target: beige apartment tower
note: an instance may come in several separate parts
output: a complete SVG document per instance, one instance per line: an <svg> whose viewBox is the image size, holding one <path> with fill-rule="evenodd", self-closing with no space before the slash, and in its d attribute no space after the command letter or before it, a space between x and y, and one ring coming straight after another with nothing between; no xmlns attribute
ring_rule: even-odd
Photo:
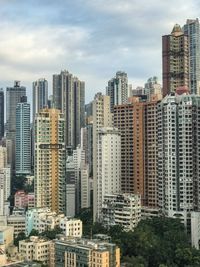
<svg viewBox="0 0 200 267"><path fill-rule="evenodd" d="M65 154L64 131L64 116L59 110L55 109L42 109L37 115L35 121L35 181L36 207L49 207L52 211L61 212L65 212L65 196L64 192L65 174Z"/></svg>
<svg viewBox="0 0 200 267"><path fill-rule="evenodd" d="M162 55L163 77L163 96L165 96L171 92L175 92L178 87L186 86L189 87L189 40L188 35L183 32L180 26L176 24L173 29L171 34L162 36Z"/></svg>

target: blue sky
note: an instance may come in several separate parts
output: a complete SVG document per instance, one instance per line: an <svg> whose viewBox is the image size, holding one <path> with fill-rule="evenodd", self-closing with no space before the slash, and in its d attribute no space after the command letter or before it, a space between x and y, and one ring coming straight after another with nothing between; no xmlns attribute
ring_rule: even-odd
<svg viewBox="0 0 200 267"><path fill-rule="evenodd" d="M139 0L76 0L72 1L66 0L0 0L0 81L0 87L12 86L14 80L21 80L21 84L26 86L30 101L32 81L44 77L48 80L50 91L52 86L52 74L59 73L61 69L66 69L86 82L86 101L92 100L94 95L98 91L104 92L108 80L113 77L118 70L122 70L128 73L129 80L133 87L142 86L149 77L157 75L161 81L161 36L170 33L174 23L184 24L187 18L195 18L199 16L200 4L195 0L186 1L180 0L173 1L159 0Z"/></svg>

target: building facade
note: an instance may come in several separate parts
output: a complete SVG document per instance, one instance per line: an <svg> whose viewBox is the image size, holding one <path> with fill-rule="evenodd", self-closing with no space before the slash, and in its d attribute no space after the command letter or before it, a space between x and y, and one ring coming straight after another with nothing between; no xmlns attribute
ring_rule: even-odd
<svg viewBox="0 0 200 267"><path fill-rule="evenodd" d="M144 89L144 94L147 95L147 100L149 100L150 101L153 96L156 95L160 98L162 97L162 89L161 84L158 83L158 78L154 76L154 77L149 78L145 84Z"/></svg>
<svg viewBox="0 0 200 267"><path fill-rule="evenodd" d="M183 28L185 34L187 34L189 38L189 65L190 69L189 82L189 86L192 94L196 94L200 95L200 29L199 20L197 19L194 20L189 18Z"/></svg>
<svg viewBox="0 0 200 267"><path fill-rule="evenodd" d="M34 208L35 201L35 197L34 193L27 193L23 190L20 190L16 192L14 196L14 206L17 208L26 208L30 209Z"/></svg>
<svg viewBox="0 0 200 267"><path fill-rule="evenodd" d="M93 217L94 222L96 220L97 210L97 193L98 179L97 175L98 171L98 164L97 166L98 159L98 155L97 151L98 145L98 134L103 127L112 127L113 125L112 118L112 114L110 111L110 98L109 96L105 96L100 93L97 93L93 101L93 153Z"/></svg>
<svg viewBox="0 0 200 267"><path fill-rule="evenodd" d="M104 226L110 227L116 225L121 225L125 231L133 231L139 222L141 218L141 198L139 195L129 194L113 194L109 195L105 195L104 198L102 212L102 221Z"/></svg>
<svg viewBox="0 0 200 267"><path fill-rule="evenodd" d="M66 202L65 197L65 161L66 157L64 137L65 137L64 124L64 115L60 111L56 109L44 109L39 112L36 117L35 124L35 184L34 182L35 190L34 189L36 201L36 207L48 207L57 212L65 212L65 206Z"/></svg>
<svg viewBox="0 0 200 267"><path fill-rule="evenodd" d="M130 193L141 194L144 200L144 178L145 174L144 167L144 136L145 130L144 119L144 115L145 103L139 101L139 98L130 98L128 104L116 106L114 108L114 126L120 130L121 136L121 186L122 192L126 193Z"/></svg>
<svg viewBox="0 0 200 267"><path fill-rule="evenodd" d="M14 167L15 169L15 149L16 131L16 109L17 105L20 101L21 97L26 96L26 88L22 86L20 86L20 82L19 81L15 81L13 87L7 87L6 90L6 138L12 142L10 160L9 164L11 164L13 169Z"/></svg>
<svg viewBox="0 0 200 267"><path fill-rule="evenodd" d="M111 112L113 112L113 109L115 105L121 105L127 103L128 95L128 78L127 73L120 71L118 71L115 77L108 81L108 85L106 89L106 93L109 97L110 95L110 104Z"/></svg>
<svg viewBox="0 0 200 267"><path fill-rule="evenodd" d="M173 29L171 34L162 36L162 60L163 82L163 96L165 96L171 92L175 92L177 88L181 86L185 86L189 87L189 40L188 35L183 32L180 26L176 24Z"/></svg>
<svg viewBox="0 0 200 267"><path fill-rule="evenodd" d="M80 143L81 133L81 129L85 124L85 83L74 76L65 70L58 74L53 75L53 101L56 108L61 110L64 115L65 119L65 141L66 145L72 147L74 150Z"/></svg>
<svg viewBox="0 0 200 267"><path fill-rule="evenodd" d="M160 209L166 214L171 217L178 212L186 213L200 209L199 200L199 191L197 190L199 187L199 168L200 146L199 142L200 126L200 96L191 95L186 92L180 95L174 94L165 97L158 105L158 117L157 121L158 127L158 157L157 161L158 187L158 204Z"/></svg>
<svg viewBox="0 0 200 267"><path fill-rule="evenodd" d="M19 252L26 261L32 261L32 260L41 262L49 266L50 256L50 244L53 242L49 240L44 238L33 236L32 236L28 239L19 241Z"/></svg>
<svg viewBox="0 0 200 267"><path fill-rule="evenodd" d="M32 110L32 121L33 123L35 119L35 115L42 109L46 108L48 105L48 83L46 79L42 78L35 81L33 83L32 100L33 101Z"/></svg>
<svg viewBox="0 0 200 267"><path fill-rule="evenodd" d="M120 134L118 130L114 128L110 128L106 127L108 128L103 128L99 131L98 135L97 158L97 194L94 199L94 202L97 201L97 211L96 216L97 220L100 220L102 211L102 205L104 200L104 196L108 194L117 193L121 192L121 138Z"/></svg>
<svg viewBox="0 0 200 267"><path fill-rule="evenodd" d="M3 89L0 89L0 141L4 136L4 93Z"/></svg>
<svg viewBox="0 0 200 267"><path fill-rule="evenodd" d="M79 219L65 217L60 219L59 226L63 231L64 235L67 237L77 237L81 238L82 236L82 221Z"/></svg>
<svg viewBox="0 0 200 267"><path fill-rule="evenodd" d="M51 261L55 263L50 267L62 267L66 266L71 267L82 266L105 267L120 267L120 249L114 244L106 242L103 242L99 240L76 239L60 240L55 241L55 259Z"/></svg>
<svg viewBox="0 0 200 267"><path fill-rule="evenodd" d="M30 119L30 105L27 101L27 97L23 96L20 100L16 107L16 147L15 152L16 154L15 159L16 157L15 164L15 171L17 175L26 175L31 173L31 140Z"/></svg>

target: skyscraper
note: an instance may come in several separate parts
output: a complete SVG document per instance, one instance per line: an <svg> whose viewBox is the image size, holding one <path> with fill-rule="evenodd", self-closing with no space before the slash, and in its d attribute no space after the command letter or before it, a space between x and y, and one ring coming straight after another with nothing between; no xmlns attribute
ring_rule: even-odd
<svg viewBox="0 0 200 267"><path fill-rule="evenodd" d="M189 38L189 57L190 75L189 77L190 81L190 87L191 93L197 94L200 95L200 28L199 21L197 18L196 20L188 19L186 23L183 28L185 34L187 34Z"/></svg>
<svg viewBox="0 0 200 267"><path fill-rule="evenodd" d="M15 164L16 164L15 168L16 174L30 174L31 172L31 142L30 121L30 105L27 101L27 97L23 96L24 97L21 97L20 103L17 104L16 111L16 159Z"/></svg>
<svg viewBox="0 0 200 267"><path fill-rule="evenodd" d="M32 99L33 103L32 108L32 115L33 119L32 122L34 122L35 115L42 109L48 106L48 83L46 79L42 78L35 81L33 83L33 90Z"/></svg>
<svg viewBox="0 0 200 267"><path fill-rule="evenodd" d="M102 210L104 198L105 195L116 193L121 193L121 139L119 131L115 128L110 127L106 127L101 129L98 134L97 157L97 194L94 198L94 202L97 202L97 211L95 215L97 220L101 219L102 214Z"/></svg>
<svg viewBox="0 0 200 267"><path fill-rule="evenodd" d="M54 109L43 109L36 115L35 124L35 187L36 207L48 207L57 212L65 212L65 203L66 205L65 196L65 160L66 156L64 138L64 114L61 113L60 110Z"/></svg>
<svg viewBox="0 0 200 267"><path fill-rule="evenodd" d="M6 209L9 205L8 202L7 202L11 192L11 180L10 167L7 163L7 147L0 146L0 216L4 215L8 215L6 213Z"/></svg>
<svg viewBox="0 0 200 267"><path fill-rule="evenodd" d="M158 178L157 169L157 139L161 137L159 135L158 137L157 124L157 118L158 102L160 98L160 94L154 96L154 98L151 97L151 101L146 102L145 105L145 116L144 120L145 128L145 136L144 140L145 148L144 160L145 164L145 183L144 181L145 187L145 205L151 208L157 208L158 206L158 181L157 176Z"/></svg>
<svg viewBox="0 0 200 267"><path fill-rule="evenodd" d="M3 138L4 134L4 93L3 89L0 89L0 140Z"/></svg>
<svg viewBox="0 0 200 267"><path fill-rule="evenodd" d="M22 96L26 96L26 88L22 86L20 86L20 82L19 81L15 81L13 87L7 87L6 92L6 138L12 142L12 147L11 156L10 154L8 158L10 158L12 162L9 162L9 164L12 164L12 168L16 167L15 166L15 149L16 129L16 108L18 103L19 103Z"/></svg>
<svg viewBox="0 0 200 267"><path fill-rule="evenodd" d="M200 100L200 96L190 95L186 92L180 95L175 95L173 94L165 97L158 105L158 157L157 161L158 165L158 203L160 208L169 216L173 216L178 212L189 212L195 210L200 210L199 195L199 182L200 172L199 168L200 150Z"/></svg>
<svg viewBox="0 0 200 267"><path fill-rule="evenodd" d="M114 105L119 105L127 103L128 95L128 78L127 73L119 71L118 70L115 77L108 81L107 92L106 94L111 97L110 98L111 112L113 112L113 109Z"/></svg>
<svg viewBox="0 0 200 267"><path fill-rule="evenodd" d="M82 208L89 208L90 204L90 196L89 177L89 171L88 164L86 164L86 156L85 152L81 146L79 145L76 150L73 151L73 158L75 173L76 196L76 213L78 214Z"/></svg>
<svg viewBox="0 0 200 267"><path fill-rule="evenodd" d="M150 101L143 101L143 99L139 97L135 97L129 98L127 104L115 106L113 115L114 127L118 128L121 134L121 188L124 193L141 194L142 204L152 208L157 207L157 175L156 173L157 167L157 99L155 95L155 99Z"/></svg>
<svg viewBox="0 0 200 267"><path fill-rule="evenodd" d="M80 143L81 129L85 124L85 83L72 75L67 71L65 70L58 74L53 75L53 101L56 108L61 110L65 117L65 142L67 146L71 146L74 150Z"/></svg>
<svg viewBox="0 0 200 267"><path fill-rule="evenodd" d="M127 193L132 193L141 194L143 200L144 198L144 138L145 127L144 120L144 103L139 101L139 98L135 97L130 99L128 104L120 105L114 107L114 127L118 128L121 134L121 184L122 192Z"/></svg>
<svg viewBox="0 0 200 267"><path fill-rule="evenodd" d="M154 76L154 77L149 78L145 84L144 90L144 94L147 95L147 99L150 100L153 95L159 95L161 99L162 95L162 89L161 84L158 83L158 78Z"/></svg>
<svg viewBox="0 0 200 267"><path fill-rule="evenodd" d="M165 96L171 92L175 92L177 88L181 86L185 86L189 87L189 40L188 35L183 32L180 26L176 24L173 29L171 34L162 36L162 67L163 75L163 96Z"/></svg>
<svg viewBox="0 0 200 267"><path fill-rule="evenodd" d="M99 136L98 135L102 127L111 127L113 126L112 119L112 114L110 111L110 97L108 96L102 95L101 93L97 93L93 101L93 112L92 110L93 116L93 216L94 222L97 218L97 204L98 176L98 140Z"/></svg>

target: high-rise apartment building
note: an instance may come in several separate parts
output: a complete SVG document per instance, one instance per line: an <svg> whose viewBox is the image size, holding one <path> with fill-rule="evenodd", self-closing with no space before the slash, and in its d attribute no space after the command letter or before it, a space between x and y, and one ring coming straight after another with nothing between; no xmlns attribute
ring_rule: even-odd
<svg viewBox="0 0 200 267"><path fill-rule="evenodd" d="M32 110L32 122L34 122L35 116L40 110L47 107L48 105L48 83L46 79L42 78L35 81L33 83L32 100L33 101Z"/></svg>
<svg viewBox="0 0 200 267"><path fill-rule="evenodd" d="M92 110L93 116L93 209L94 221L96 220L97 208L97 184L98 180L97 176L98 172L98 164L97 166L98 158L97 150L98 146L98 134L103 127L112 127L113 124L112 119L112 114L110 111L110 97L108 96L102 95L101 93L97 93L93 101L93 112Z"/></svg>
<svg viewBox="0 0 200 267"><path fill-rule="evenodd" d="M158 126L158 174L158 200L159 208L169 216L173 216L176 212L188 212L200 209L199 196L199 179L200 175L199 170L200 146L200 141L199 137L200 131L200 96L190 95L186 92L180 95L176 95L172 94L164 98L158 105L158 118L157 122Z"/></svg>
<svg viewBox="0 0 200 267"><path fill-rule="evenodd" d="M76 213L76 174L75 165L73 160L73 156L68 156L66 162L66 216L74 217Z"/></svg>
<svg viewBox="0 0 200 267"><path fill-rule="evenodd" d="M157 169L157 139L159 138L157 134L157 112L158 102L160 99L160 94L153 96L152 98L151 96L151 101L146 102L145 105L145 116L144 120L145 126L145 136L144 140L145 148L145 184L145 205L150 208L157 208L158 204L158 192Z"/></svg>
<svg viewBox="0 0 200 267"><path fill-rule="evenodd" d="M157 207L157 178L156 174L157 167L156 163L157 157L157 103L159 96L152 96L150 101L143 101L143 98L137 97L129 98L128 103L123 105L114 106L114 116L113 114L114 127L118 128L121 134L121 188L123 193L129 193L140 194L142 198L142 205L146 205L150 207Z"/></svg>
<svg viewBox="0 0 200 267"><path fill-rule="evenodd" d="M11 179L10 166L7 165L6 167L0 169L0 215L7 215L6 209L7 209L8 198L10 197L11 191Z"/></svg>
<svg viewBox="0 0 200 267"><path fill-rule="evenodd" d="M181 86L185 86L189 87L189 40L188 35L183 32L180 26L176 24L173 29L171 34L162 36L162 56L163 78L163 96L165 96L171 92L175 92L177 88Z"/></svg>
<svg viewBox="0 0 200 267"><path fill-rule="evenodd" d="M0 146L0 215L6 215L5 210L7 205L6 204L10 195L11 187L10 188L11 182L10 166L7 163L7 148L2 146Z"/></svg>
<svg viewBox="0 0 200 267"><path fill-rule="evenodd" d="M66 156L64 138L65 135L64 130L64 114L60 110L54 109L42 109L37 115L35 121L35 187L36 207L48 207L57 212L65 212L65 160Z"/></svg>
<svg viewBox="0 0 200 267"><path fill-rule="evenodd" d="M108 81L108 85L106 89L106 94L111 97L110 98L111 111L113 112L113 108L115 105L119 105L127 103L128 95L128 78L127 73L120 71L118 71L115 77Z"/></svg>
<svg viewBox="0 0 200 267"><path fill-rule="evenodd" d="M7 87L6 92L6 138L12 142L11 153L8 158L10 159L9 165L10 164L11 164L13 169L15 166L15 150L16 130L16 108L18 103L19 103L22 96L26 96L26 88L22 86L20 86L20 82L19 81L15 81L13 87Z"/></svg>
<svg viewBox="0 0 200 267"><path fill-rule="evenodd" d="M189 65L190 69L189 84L191 93L200 95L200 29L199 20L197 19L194 20L189 18L183 28L185 34L187 34L189 38Z"/></svg>
<svg viewBox="0 0 200 267"><path fill-rule="evenodd" d="M3 138L4 134L4 93L3 89L0 89L0 140Z"/></svg>
<svg viewBox="0 0 200 267"><path fill-rule="evenodd" d="M7 147L1 146L0 144L0 169L3 168L5 168L7 165Z"/></svg>
<svg viewBox="0 0 200 267"><path fill-rule="evenodd" d="M121 186L122 192L127 193L132 193L141 194L144 199L144 196L144 148L144 134L145 130L144 119L144 103L139 101L139 98L131 98L131 102L127 104L115 106L114 109L114 127L118 128L121 134Z"/></svg>
<svg viewBox="0 0 200 267"><path fill-rule="evenodd" d="M158 78L154 76L154 77L149 78L145 84L144 89L144 94L147 95L147 100L149 100L150 101L153 96L156 95L160 97L161 99L162 95L162 89L161 84L158 83Z"/></svg>
<svg viewBox="0 0 200 267"><path fill-rule="evenodd" d="M85 124L85 83L72 75L67 71L65 70L58 74L53 75L53 101L56 108L61 110L65 117L65 142L67 146L71 146L74 150L80 143L81 129Z"/></svg>
<svg viewBox="0 0 200 267"><path fill-rule="evenodd" d="M97 155L97 194L93 199L94 203L98 202L97 203L97 210L95 215L97 220L101 219L102 213L102 207L104 199L104 196L108 194L119 193L121 192L121 139L119 131L117 129L113 128L106 127L101 129L98 134Z"/></svg>
<svg viewBox="0 0 200 267"><path fill-rule="evenodd" d="M20 101L21 102L17 104L16 111L16 148L15 153L16 151L15 170L16 174L22 174L26 175L31 173L31 141L30 120L30 105L27 101L27 97L23 96Z"/></svg>
<svg viewBox="0 0 200 267"><path fill-rule="evenodd" d="M89 167L87 163L86 165L86 156L85 152L81 146L79 145L76 150L73 151L73 158L75 174L76 197L76 212L78 214L82 208L89 208L90 204L90 195L89 176Z"/></svg>

